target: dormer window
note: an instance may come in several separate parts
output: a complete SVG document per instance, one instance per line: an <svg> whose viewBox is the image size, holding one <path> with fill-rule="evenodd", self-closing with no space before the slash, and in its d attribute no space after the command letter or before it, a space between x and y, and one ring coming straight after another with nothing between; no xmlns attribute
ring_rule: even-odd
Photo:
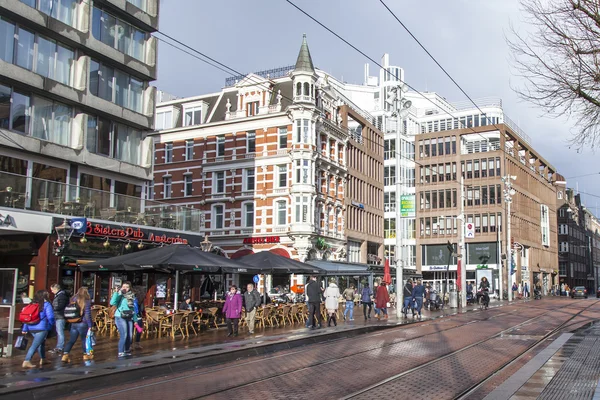
<svg viewBox="0 0 600 400"><path fill-rule="evenodd" d="M246 103L246 106L247 116L251 116L258 115L259 111L259 101L252 101L254 102L250 102Z"/></svg>
<svg viewBox="0 0 600 400"><path fill-rule="evenodd" d="M197 106L193 107L184 107L184 118L183 125L186 126L200 125L202 122L201 114L202 114L202 106Z"/></svg>

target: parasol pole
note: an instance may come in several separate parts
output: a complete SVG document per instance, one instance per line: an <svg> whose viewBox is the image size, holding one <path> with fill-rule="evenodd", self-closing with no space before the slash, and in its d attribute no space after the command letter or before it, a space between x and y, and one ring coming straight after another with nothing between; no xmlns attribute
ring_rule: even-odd
<svg viewBox="0 0 600 400"><path fill-rule="evenodd" d="M179 271L177 270L175 270L175 284L174 303L174 310L177 311L178 309L178 301L179 295L178 297L179 281Z"/></svg>

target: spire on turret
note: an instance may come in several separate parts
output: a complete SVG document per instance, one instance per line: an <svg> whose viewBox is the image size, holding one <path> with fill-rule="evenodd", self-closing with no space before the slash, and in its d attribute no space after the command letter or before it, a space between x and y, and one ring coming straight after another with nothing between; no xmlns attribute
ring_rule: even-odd
<svg viewBox="0 0 600 400"><path fill-rule="evenodd" d="M301 71L305 72L314 73L315 72L312 60L308 46L306 38L306 34L303 34L303 41L298 56L295 66L295 71Z"/></svg>

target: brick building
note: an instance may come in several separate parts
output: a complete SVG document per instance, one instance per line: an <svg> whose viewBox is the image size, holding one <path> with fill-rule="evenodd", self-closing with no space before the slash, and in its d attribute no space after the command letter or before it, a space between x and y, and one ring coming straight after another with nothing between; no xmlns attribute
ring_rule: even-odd
<svg viewBox="0 0 600 400"><path fill-rule="evenodd" d="M294 66L239 77L217 93L162 102L157 107L157 131L155 135L154 186L152 194L155 198L175 204L185 204L201 211L200 231L208 236L216 249L226 255L235 258L254 252L266 250L301 260L315 259L366 262L369 257L380 260L383 254L383 184L383 135L357 110L343 105L325 80L319 78L314 67L305 37ZM228 277L233 283L240 278Z"/></svg>
<svg viewBox="0 0 600 400"><path fill-rule="evenodd" d="M557 232L555 203L556 193L554 168L539 155L526 140L506 125L497 124L472 128L421 134L417 137L416 152L417 172L416 176L417 228L417 265L425 280L433 282L439 289L445 290L446 278L452 287L456 281L457 258L450 258L447 243L457 246L461 227L460 219L464 217L467 223L473 224L473 238L466 238L466 249L456 251L462 253L461 264L466 265L467 281L479 281L485 274L490 280L494 290L499 290L499 269L504 263L503 288L507 289L506 253L507 225L505 186L502 178L514 176L511 216L512 239L516 245L507 270L515 270L511 282L527 282L530 286L539 280L546 290L550 290L557 265ZM464 216L461 216L461 194L460 173L464 175Z"/></svg>

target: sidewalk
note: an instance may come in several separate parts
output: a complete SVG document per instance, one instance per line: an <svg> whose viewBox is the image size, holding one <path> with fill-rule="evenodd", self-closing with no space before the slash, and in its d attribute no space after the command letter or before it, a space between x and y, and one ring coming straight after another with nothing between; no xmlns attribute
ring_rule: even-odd
<svg viewBox="0 0 600 400"><path fill-rule="evenodd" d="M61 364L59 357L48 357L52 364L36 369L24 371L20 368L25 352L19 352L17 358L0 360L0 373L3 378L0 387L0 395L18 391L22 397L24 393L20 391L43 385L61 384L62 390L68 390L68 382L79 379L83 376L92 377L106 377L115 383L115 373L125 370L146 369L159 365L164 366L163 372L168 371L185 370L188 361L202 359L206 365L212 365L233 359L289 349L309 344L350 337L379 330L420 321L411 318L398 320L395 315L395 309L390 309L390 319L384 320L372 319L365 321L362 314L355 315L356 321L339 321L338 326L316 330L310 330L301 325L290 326L257 330L257 334L251 336L247 334L247 330L240 331L240 336L232 339L226 337L226 329L211 329L191 338L160 338L142 339L143 349L134 353L134 357L124 360L118 360L116 356L117 337L99 336L94 361L84 363L81 359L81 348L78 342L72 353L73 364L67 365ZM422 322L457 313L457 309L447 309L439 311L424 311ZM495 301L489 307L499 307L508 302ZM469 306L464 312L478 309L478 306Z"/></svg>

